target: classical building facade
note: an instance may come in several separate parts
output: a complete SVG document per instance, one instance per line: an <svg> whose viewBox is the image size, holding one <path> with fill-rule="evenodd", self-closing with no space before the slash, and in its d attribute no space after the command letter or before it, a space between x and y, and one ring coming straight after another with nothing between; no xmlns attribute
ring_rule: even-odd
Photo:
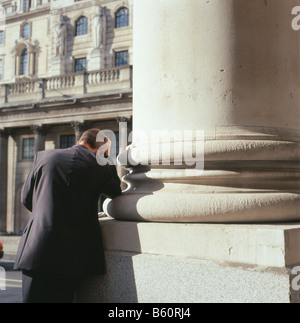
<svg viewBox="0 0 300 323"><path fill-rule="evenodd" d="M19 234L23 229L29 215L20 202L21 189L32 163L35 153L41 150L66 148L75 144L79 136L86 128L95 127L111 130L116 136L115 154L119 149L119 140L118 136L120 125L124 127L124 120L131 128L132 108L132 5L130 0L22 0L14 1L0 0L0 13L0 233Z"/></svg>

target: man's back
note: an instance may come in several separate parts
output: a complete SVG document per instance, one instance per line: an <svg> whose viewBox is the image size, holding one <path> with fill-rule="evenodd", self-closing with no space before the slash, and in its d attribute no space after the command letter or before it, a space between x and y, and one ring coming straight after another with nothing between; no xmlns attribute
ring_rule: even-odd
<svg viewBox="0 0 300 323"><path fill-rule="evenodd" d="M65 274L71 271L75 275L99 274L104 272L104 259L101 235L97 217L99 195L103 193L112 198L121 194L120 183L114 166L99 166L94 153L81 144L68 149L44 151L37 154L34 161L33 166L22 190L22 203L33 213L25 230L20 245L15 265L15 269L36 270L61 274Z"/></svg>

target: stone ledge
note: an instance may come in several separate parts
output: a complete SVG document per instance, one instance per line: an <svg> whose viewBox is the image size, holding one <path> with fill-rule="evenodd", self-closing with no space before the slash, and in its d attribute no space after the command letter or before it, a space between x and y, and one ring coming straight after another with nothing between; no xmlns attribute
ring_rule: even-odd
<svg viewBox="0 0 300 323"><path fill-rule="evenodd" d="M106 259L107 275L91 277L84 282L79 293L79 301L85 303L295 303L299 302L299 292L293 290L290 282L292 278L288 271L284 268L268 268L256 266L234 266L206 260L167 256L163 255L138 254L126 252L106 251Z"/></svg>
<svg viewBox="0 0 300 323"><path fill-rule="evenodd" d="M300 263L300 223L270 224L191 224L169 223L149 223L117 221L110 218L105 218L100 220L100 225L102 230L105 249L108 251L120 251L191 258L210 260L227 263L238 263L252 265L272 267L288 267Z"/></svg>

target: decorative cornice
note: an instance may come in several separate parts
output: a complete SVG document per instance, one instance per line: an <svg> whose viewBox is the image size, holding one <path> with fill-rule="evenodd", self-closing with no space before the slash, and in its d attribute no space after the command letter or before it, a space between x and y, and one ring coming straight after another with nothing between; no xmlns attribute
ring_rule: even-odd
<svg viewBox="0 0 300 323"><path fill-rule="evenodd" d="M8 103L4 105L0 106L0 114L10 113L20 111L24 112L24 110L41 109L45 108L52 109L63 109L70 106L78 106L82 105L85 106L89 104L93 104L94 105L106 103L111 104L115 102L132 101L133 97L133 91L128 91L128 92L104 94L92 95L80 97L72 98L60 98L52 99L21 103L13 104Z"/></svg>
<svg viewBox="0 0 300 323"><path fill-rule="evenodd" d="M16 13L12 15L7 15L6 18L6 24L13 23L18 21L22 21L36 17L41 17L39 16L45 15L50 13L50 7L46 7L46 8L35 9L35 10L27 12L21 13Z"/></svg>

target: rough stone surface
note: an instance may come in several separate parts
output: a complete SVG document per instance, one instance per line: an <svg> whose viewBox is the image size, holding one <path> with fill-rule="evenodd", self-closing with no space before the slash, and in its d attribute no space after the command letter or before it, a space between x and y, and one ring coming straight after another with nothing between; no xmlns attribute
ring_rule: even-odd
<svg viewBox="0 0 300 323"><path fill-rule="evenodd" d="M102 277L94 277L85 282L81 289L80 298L81 302L122 303L240 303L290 303L290 287L288 270L282 269L276 269L265 267L257 267L238 265L234 266L227 263L218 263L210 261L177 257L143 254L136 254L120 252L106 252L107 274Z"/></svg>

